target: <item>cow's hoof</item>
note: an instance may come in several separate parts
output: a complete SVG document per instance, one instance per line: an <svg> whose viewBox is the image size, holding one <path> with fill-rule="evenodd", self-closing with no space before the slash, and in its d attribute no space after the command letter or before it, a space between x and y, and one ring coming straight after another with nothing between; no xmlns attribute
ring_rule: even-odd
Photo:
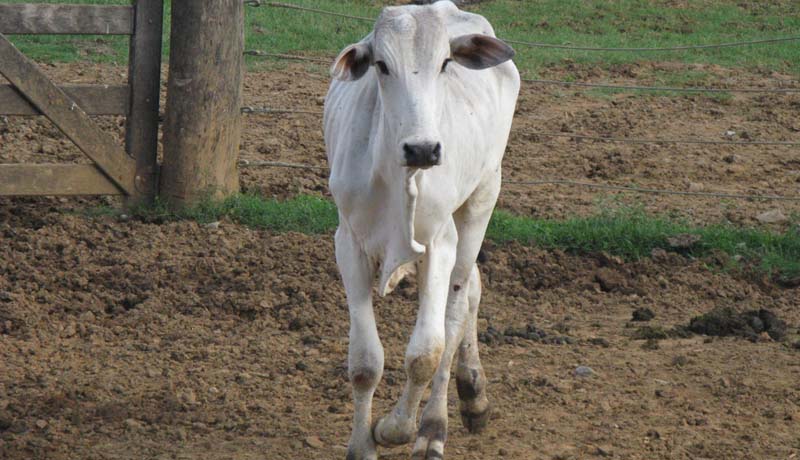
<svg viewBox="0 0 800 460"><path fill-rule="evenodd" d="M373 450L370 452L365 453L363 452L357 452L354 448L349 448L346 455L346 460L378 460L377 452Z"/></svg>
<svg viewBox="0 0 800 460"><path fill-rule="evenodd" d="M411 460L442 460L444 457L444 447L447 436L447 422L439 419L432 419L430 420L423 420L412 452Z"/></svg>
<svg viewBox="0 0 800 460"><path fill-rule="evenodd" d="M471 433L476 434L482 432L488 424L491 414L491 406L487 405L486 408L481 411L473 412L471 410L462 408L460 413L463 426Z"/></svg>
<svg viewBox="0 0 800 460"><path fill-rule="evenodd" d="M358 452L354 449L350 448L351 449L347 449L347 457L344 458L347 460L378 460L378 453L374 451L365 453L363 452Z"/></svg>
<svg viewBox="0 0 800 460"><path fill-rule="evenodd" d="M412 420L408 423L396 423L393 413L380 419L373 427L373 438L376 444L385 447L392 447L407 444L412 440L415 430L414 421Z"/></svg>
<svg viewBox="0 0 800 460"><path fill-rule="evenodd" d="M375 444L371 442L367 445L358 446L351 444L347 449L347 456L344 458L347 460L378 460L378 452L375 448Z"/></svg>

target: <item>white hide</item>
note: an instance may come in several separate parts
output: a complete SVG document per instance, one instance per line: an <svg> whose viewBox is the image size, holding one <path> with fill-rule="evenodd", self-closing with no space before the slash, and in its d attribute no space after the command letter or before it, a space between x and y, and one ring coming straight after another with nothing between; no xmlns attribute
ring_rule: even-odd
<svg viewBox="0 0 800 460"><path fill-rule="evenodd" d="M348 372L353 387L354 417L347 458L353 460L377 460L377 445L389 446L410 442L416 429L417 412L425 389L433 379L431 394L422 416L411 458L428 460L442 458L447 427L447 389L455 351L460 348L458 381L473 387L468 398L461 400L462 420L471 432L479 429L489 419L484 376L477 353L476 319L480 293L480 275L475 263L500 187L502 162L521 80L512 61L513 50L494 37L493 29L483 17L458 10L451 2L440 2L433 5L385 8L371 34L341 52L332 68L334 79L325 102L324 132L331 173L329 186L339 211L340 224L336 234L336 257L346 292L350 317ZM373 424L371 412L372 397L383 372L384 356L371 303L376 273L379 277L378 292L383 296L393 289L403 275L417 271L419 309L405 356L406 384L394 410Z"/></svg>
<svg viewBox="0 0 800 460"><path fill-rule="evenodd" d="M398 161L399 139L393 136L398 122L387 120L385 105L402 105L407 101L381 100L386 96L379 88L378 69L373 65L362 78L354 81L333 81L325 102L324 130L329 163L331 168L330 189L339 210L340 225L347 228L373 263L380 266L378 291L382 296L390 292L392 276L399 267L419 259L433 239L452 218L452 214L487 180L500 181L498 173L508 137L520 84L519 75L514 63L508 62L483 70L470 70L452 61L436 83L438 96L444 101L441 114L429 114L424 117L431 126L420 127L436 135L443 146L442 164L425 170L403 168ZM383 16L393 16L413 8L427 8L435 11L445 22L448 39L470 34L495 35L492 27L483 17L458 10L451 2L440 2L431 6L421 7L412 6L388 8ZM409 112L424 111L425 107L405 107ZM361 43L370 43L375 33L367 36Z"/></svg>

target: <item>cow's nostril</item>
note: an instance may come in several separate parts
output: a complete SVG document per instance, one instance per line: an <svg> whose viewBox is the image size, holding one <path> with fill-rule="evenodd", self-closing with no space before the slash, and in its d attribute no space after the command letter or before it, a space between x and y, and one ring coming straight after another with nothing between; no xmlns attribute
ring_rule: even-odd
<svg viewBox="0 0 800 460"><path fill-rule="evenodd" d="M440 143L423 143L425 142L417 144L411 143L404 143L402 148L404 153L405 161L406 165L410 167L429 167L440 164L442 147Z"/></svg>
<svg viewBox="0 0 800 460"><path fill-rule="evenodd" d="M441 156L441 143L436 143L435 147L434 147L430 158L432 163L434 164L438 164L440 160Z"/></svg>
<svg viewBox="0 0 800 460"><path fill-rule="evenodd" d="M412 159L415 155L415 153L413 147L406 143L404 144L403 145L403 149L406 160L408 160Z"/></svg>

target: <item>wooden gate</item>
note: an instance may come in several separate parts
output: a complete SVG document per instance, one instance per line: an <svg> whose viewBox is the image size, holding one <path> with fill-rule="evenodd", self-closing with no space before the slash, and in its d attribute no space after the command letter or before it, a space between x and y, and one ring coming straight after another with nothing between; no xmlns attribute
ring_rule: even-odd
<svg viewBox="0 0 800 460"><path fill-rule="evenodd" d="M151 198L156 192L159 98L163 11L163 0L134 0L131 6L28 4L0 4L0 73L12 84L0 86L0 115L45 115L95 164L0 164L0 195L125 195L137 201ZM7 34L49 34L130 35L128 85L56 85L8 40ZM126 119L124 148L93 122L89 115L124 115Z"/></svg>

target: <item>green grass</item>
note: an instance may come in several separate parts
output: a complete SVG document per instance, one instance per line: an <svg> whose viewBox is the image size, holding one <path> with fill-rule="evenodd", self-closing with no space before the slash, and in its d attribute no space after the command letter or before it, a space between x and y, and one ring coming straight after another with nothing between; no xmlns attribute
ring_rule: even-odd
<svg viewBox="0 0 800 460"><path fill-rule="evenodd" d="M729 225L695 226L667 217L652 216L637 208L623 207L612 207L591 217L575 217L565 220L536 219L515 215L499 210L495 212L487 232L487 238L498 243L517 242L549 249L559 249L578 254L590 254L603 252L630 260L635 260L650 256L653 250L657 248L699 258L722 252L730 257L728 269L752 266L762 273L788 280L800 277L800 226L796 221L788 231L780 233L758 228L739 228ZM322 198L302 196L283 202L267 199L254 195L237 195L221 202L205 201L194 207L175 213L162 204L132 210L132 215L141 220L159 222L178 219L192 219L202 224L225 219L249 227L280 232L292 231L310 234L321 234L333 231L339 222L335 204ZM687 249L675 249L670 246L668 238L687 234L700 235L699 242ZM120 213L109 208L87 210L88 215L101 216Z"/></svg>
<svg viewBox="0 0 800 460"><path fill-rule="evenodd" d="M701 238L693 247L679 250L693 257L704 257L716 252L722 252L732 257L731 264L738 257L751 264L756 264L761 271L767 273L776 273L788 278L800 277L800 230L797 225L787 232L780 234L757 228L741 228L726 224L699 227L666 217L651 216L637 208L617 208L589 217L577 217L565 220L542 220L513 215L503 211L496 211L487 233L487 237L498 242L518 241L524 244L534 244L545 248L566 250L581 253L605 252L629 259L638 259L649 256L655 248L673 251L667 238L688 234L697 235Z"/></svg>
<svg viewBox="0 0 800 460"><path fill-rule="evenodd" d="M669 7L668 2L637 0L602 1L556 0L521 1L517 0L493 0L467 8L487 17L493 24L499 36L526 41L606 47L645 47L728 42L798 35L800 28L800 5L796 1L736 2L729 0L708 0L692 2L685 8ZM517 45L517 64L528 76L534 76L545 67L570 63L608 68L619 64L652 61L670 61L690 63L712 63L735 68L766 69L800 75L800 41L714 50L638 53L624 52L608 53L554 50ZM347 44L357 41L370 30L372 23L271 7L251 8L246 9L247 47L275 52L327 56L334 55ZM124 62L128 52L124 37L87 37L26 36L13 39L27 54L38 60L67 61L79 59ZM360 16L375 17L387 1L363 0L290 0L295 4ZM51 0L46 3L127 4L128 0ZM4 3L17 3L28 0L5 0ZM265 62L258 58L249 58L250 62Z"/></svg>
<svg viewBox="0 0 800 460"><path fill-rule="evenodd" d="M750 40L797 35L800 28L800 4L791 1L753 2L741 2L714 0L688 2L688 8L675 8L667 5L672 2L633 0L599 1L587 2L576 0L542 0L533 2L495 1L482 4L472 9L491 20L499 36L526 41L606 47L666 47L680 45L705 44ZM566 61L605 66L641 61L678 61L688 63L713 63L729 67L766 68L800 75L800 49L796 41L772 45L763 45L712 50L637 53L625 52L606 53L571 51L547 51L537 48L516 47L519 53L517 60L521 68L529 71Z"/></svg>
<svg viewBox="0 0 800 460"><path fill-rule="evenodd" d="M149 206L141 206L127 211L135 218L151 222L160 222L174 220L194 220L201 224L206 224L225 219L253 228L266 229L278 232L294 231L309 234L321 234L334 230L338 224L338 216L335 205L331 201L309 196L299 196L287 201L270 200L255 195L239 194L222 201L203 200L194 206L176 211L161 201ZM118 215L123 212L110 207L104 207L87 210L89 216L99 216Z"/></svg>
<svg viewBox="0 0 800 460"><path fill-rule="evenodd" d="M549 0L530 1L495 0L468 7L471 11L484 15L494 26L498 36L525 41L603 47L648 47L729 42L797 35L800 28L800 6L791 2L762 2L771 4L757 6L747 3L717 0L694 2L699 5L686 9L669 7L660 2L637 0L609 1ZM524 73L535 75L544 67L562 65L566 62L606 67L619 64L647 61L677 61L689 63L713 63L731 67L764 68L800 75L800 47L796 41L776 44L714 50L640 53L626 52L602 53L598 52L554 50L515 45L517 64ZM248 10L248 46L280 52L298 52L314 54L335 55L342 47L359 39L371 29L371 23L282 9L261 8ZM362 0L293 0L292 3L354 15L373 17L379 13L381 2Z"/></svg>

